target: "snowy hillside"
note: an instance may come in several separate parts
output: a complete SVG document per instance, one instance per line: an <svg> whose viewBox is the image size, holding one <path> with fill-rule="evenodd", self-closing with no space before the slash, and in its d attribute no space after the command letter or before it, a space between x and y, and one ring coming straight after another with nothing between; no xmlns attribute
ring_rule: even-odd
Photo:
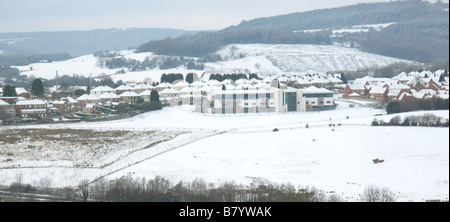
<svg viewBox="0 0 450 222"><path fill-rule="evenodd" d="M409 61L362 52L356 49L336 46L302 45L276 45L254 44L248 44L244 45L230 45L225 47L217 52L224 61L204 63L205 70L188 70L185 66L169 69L163 69L155 68L142 71L131 71L126 68L108 69L99 66L98 58L92 55L88 55L64 61L49 63L37 63L26 66L17 66L25 75L49 79L54 78L57 71L59 76L66 75L81 75L87 77L91 74L94 77L109 75L116 81L120 80L125 81L159 81L160 77L163 73L179 73L186 74L192 72L200 75L205 72L208 73L257 73L261 75L286 74L319 73L325 73L329 71L354 70L362 68L387 65L398 62L409 62ZM119 51L117 58L122 57L128 59L132 59L142 62L147 58L151 60L155 58L163 58L164 56L155 55L151 52L143 53L135 53L130 50ZM124 69L125 74L117 74L115 72Z"/></svg>
<svg viewBox="0 0 450 222"><path fill-rule="evenodd" d="M348 70L355 71L360 68L383 66L398 62L411 62L409 61L367 53L361 51L356 49L336 46L306 45L278 45L250 44L242 45L237 44L227 46L216 53L226 61L211 64L207 64L211 72L214 70L226 72L252 72L262 74L282 74L315 73L325 73L329 71L335 71Z"/></svg>

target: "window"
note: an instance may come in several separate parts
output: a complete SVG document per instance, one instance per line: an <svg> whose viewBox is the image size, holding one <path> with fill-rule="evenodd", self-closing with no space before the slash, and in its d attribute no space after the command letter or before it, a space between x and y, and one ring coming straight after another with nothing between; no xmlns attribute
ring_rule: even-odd
<svg viewBox="0 0 450 222"><path fill-rule="evenodd" d="M325 103L329 104L332 102L328 101Z"/></svg>
<svg viewBox="0 0 450 222"><path fill-rule="evenodd" d="M247 100L248 100L248 94L246 94L248 93L244 94L244 99Z"/></svg>

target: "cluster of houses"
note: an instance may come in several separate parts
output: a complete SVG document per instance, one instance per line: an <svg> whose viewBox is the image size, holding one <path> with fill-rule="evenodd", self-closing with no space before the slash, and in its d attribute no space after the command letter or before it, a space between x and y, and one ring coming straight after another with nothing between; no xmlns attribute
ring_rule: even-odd
<svg viewBox="0 0 450 222"><path fill-rule="evenodd" d="M368 76L362 78L358 78L345 86L343 97L345 98L368 99L381 102L400 101L408 99L427 99L434 98L449 99L449 77L444 77L444 70L439 70L435 72L426 71L420 72L413 72L407 73L403 72L391 78L376 78Z"/></svg>
<svg viewBox="0 0 450 222"><path fill-rule="evenodd" d="M29 92L22 88L16 88L17 97L0 97L0 112L7 116L12 117L16 116L20 119L35 118L45 118L76 113L89 114L95 113L98 107L113 107L123 103L135 103L150 102L150 95L153 90L158 92L161 103L165 106L176 106L186 104L195 106L195 111L205 113L240 113L263 112L284 112L334 109L335 105L332 91L322 88L326 86L332 86L343 83L337 76L327 76L312 75L299 77L295 76L290 77L280 76L268 77L261 79L241 79L234 81L228 79L223 81L212 80L206 81L197 81L189 83L180 79L172 84L164 82L155 86L147 83L127 83L114 88L107 86L100 86L90 90L90 94L85 94L75 98L65 95L60 96L58 100L48 99L44 100L33 98ZM58 86L50 88L51 93L58 93Z"/></svg>
<svg viewBox="0 0 450 222"><path fill-rule="evenodd" d="M17 97L2 97L0 92L0 120L10 117L27 118L40 118L77 113L92 114L96 112L98 107L113 107L125 103L135 103L150 102L151 91L157 91L161 102L164 106L195 105L195 112L215 114L255 113L266 112L298 112L328 110L335 108L334 94L341 92L344 98L356 98L387 102L395 100L403 100L407 98L425 99L434 97L448 99L449 95L449 77L442 78L444 70L433 72L420 72L402 73L392 78L376 78L368 76L351 81L345 85L340 78L339 74L325 75L320 74L295 76L269 76L258 79L241 79L234 81L228 79L223 81L213 80L204 81L200 80L191 83L181 80L176 81L171 84L166 82L155 85L144 83L127 83L114 88L106 86L100 86L90 90L90 94L85 94L75 98L65 95L56 100L46 99L48 100L33 99L30 93L22 88L16 88ZM58 87L52 87L51 92L58 93Z"/></svg>

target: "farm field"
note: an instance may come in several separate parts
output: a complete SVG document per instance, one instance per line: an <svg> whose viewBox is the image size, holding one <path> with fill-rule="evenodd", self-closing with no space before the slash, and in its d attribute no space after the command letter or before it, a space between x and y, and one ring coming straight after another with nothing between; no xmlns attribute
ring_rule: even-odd
<svg viewBox="0 0 450 222"><path fill-rule="evenodd" d="M245 185L252 183L290 183L296 186L313 186L330 193L341 195L347 201L359 201L359 196L365 187L371 185L388 188L395 193L398 201L449 200L449 129L433 127L374 127L369 125L374 118L388 120L397 115L385 115L384 111L357 105L353 109L348 105L354 101L340 101L338 108L332 111L280 114L223 115L218 116L193 113L189 106L167 108L126 119L107 122L101 122L5 127L0 132L2 138L15 138L15 149L4 139L0 139L2 150L0 154L0 185L8 185L20 178L26 183L35 184L44 178L50 179L53 187L77 186L82 180L94 181L99 178L115 179L125 175L150 178L161 176L176 182L181 180L188 182L200 177L208 183L220 184L229 181ZM397 116L420 115L428 112L448 120L449 111L421 111L412 113L402 113ZM62 137L70 135L77 138L65 143L59 141ZM373 159L383 159L383 163L374 164ZM80 139L84 133L89 133L86 140ZM274 127L280 131L273 132Z"/></svg>

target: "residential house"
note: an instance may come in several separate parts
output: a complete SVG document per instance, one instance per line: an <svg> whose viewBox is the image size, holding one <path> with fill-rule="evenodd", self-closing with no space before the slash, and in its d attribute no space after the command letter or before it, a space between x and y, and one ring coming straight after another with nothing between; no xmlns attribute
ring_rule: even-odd
<svg viewBox="0 0 450 222"><path fill-rule="evenodd" d="M94 89L93 89L90 91L92 95L99 97L101 95L105 93L116 93L116 90L108 86L99 86Z"/></svg>
<svg viewBox="0 0 450 222"><path fill-rule="evenodd" d="M21 101L17 101L15 106L13 107L20 118L43 118L47 117L47 112L48 112L47 108L47 104L45 101L41 100L19 100Z"/></svg>
<svg viewBox="0 0 450 222"><path fill-rule="evenodd" d="M67 98L62 98L59 100L52 103L53 108L56 108L59 114L65 115L71 113L77 112L81 110L80 106L77 100L74 99L70 97L65 97Z"/></svg>
<svg viewBox="0 0 450 222"><path fill-rule="evenodd" d="M88 104L97 104L100 100L97 96L90 94L83 94L83 95L77 98L76 100L80 105L81 109L82 109Z"/></svg>
<svg viewBox="0 0 450 222"><path fill-rule="evenodd" d="M129 91L125 92L119 95L122 100L128 103L136 103L139 97L140 99L141 97L141 96L135 92L133 91Z"/></svg>
<svg viewBox="0 0 450 222"><path fill-rule="evenodd" d="M361 96L365 96L367 91L365 85L361 84L347 84L347 85L344 90L344 94L343 97L346 98L350 96L350 94L356 93L360 95Z"/></svg>
<svg viewBox="0 0 450 222"><path fill-rule="evenodd" d="M98 97L100 101L102 104L106 104L108 102L119 102L121 99L121 97L112 92L107 92L109 93L104 93Z"/></svg>
<svg viewBox="0 0 450 222"><path fill-rule="evenodd" d="M368 94L370 99L373 99L377 101L381 101L382 102L387 101L387 97L388 91L389 93L388 87L373 87L369 90Z"/></svg>

